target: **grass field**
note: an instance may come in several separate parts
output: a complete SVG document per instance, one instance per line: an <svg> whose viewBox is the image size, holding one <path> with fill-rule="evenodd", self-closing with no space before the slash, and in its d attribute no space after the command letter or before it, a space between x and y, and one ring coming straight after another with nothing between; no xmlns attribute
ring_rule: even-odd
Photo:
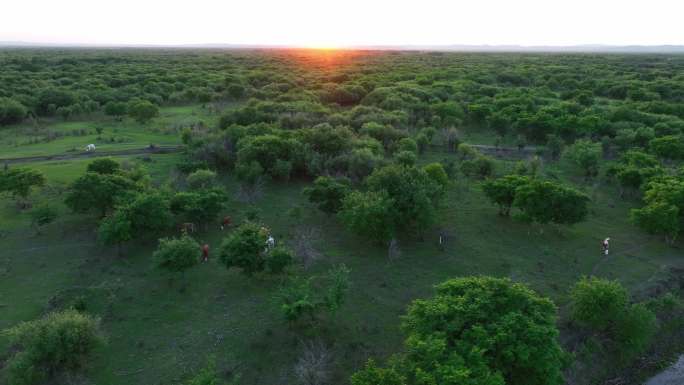
<svg viewBox="0 0 684 385"><path fill-rule="evenodd" d="M423 240L408 238L400 240L401 257L390 261L385 250L352 235L334 219L312 208L300 193L307 181L269 184L257 205L264 223L271 227L278 242L290 242L298 226L318 228L320 236L315 245L322 256L305 274L317 274L334 264L345 263L351 270L352 288L347 302L334 319L325 319L313 330L287 326L272 299L282 278L245 276L220 266L215 259L187 272L184 283L152 268L151 255L157 241L134 242L126 246L123 258L117 257L115 249L96 244L96 218L71 214L61 207L63 215L39 235L29 228L27 214L18 212L10 200L0 199L0 329L40 316L44 311L79 301L85 304L88 311L101 316L109 344L99 352L89 371L89 383L101 385L136 384L173 384L186 377L213 356L226 378L241 374L241 384L289 384L301 341L321 337L334 351L334 383L346 383L348 376L369 357L383 358L401 349L400 317L411 300L432 294L432 286L450 277L482 274L513 278L554 299L561 308L567 303L567 290L580 276L590 274L618 279L633 291L641 289L666 266L681 265L681 241L672 247L638 230L628 220L628 210L639 203L620 200L616 189L602 181L587 184L567 164L546 164L544 172L576 185L592 198L590 218L585 222L572 227L534 226L498 216L496 208L486 201L476 182L461 179L454 182L440 211L440 224L425 231ZM88 160L31 164L46 173L50 182L64 184L82 173ZM157 182L166 181L177 155L152 155L152 162L144 163ZM70 145L62 142L18 147L15 156L67 150ZM224 234L216 225L197 237L216 251ZM226 213L240 222L248 206L231 199ZM452 238L443 252L437 247L438 227L447 228ZM237 190L237 182L228 174L221 179L231 198ZM601 256L600 241L608 235L612 240L610 257ZM440 160L451 155L435 151L422 156L421 162ZM57 190L49 199L59 202L62 198ZM301 218L289 214L299 206ZM0 350L5 351L6 341L0 337Z"/></svg>
<svg viewBox="0 0 684 385"><path fill-rule="evenodd" d="M112 118L95 120L91 119L72 121L48 120L39 122L35 124L25 123L0 130L0 159L34 156L61 154L71 152L82 152L87 144L94 143L98 150L107 151L146 147L151 144L160 145L180 144L180 129L202 121L206 124L214 124L217 116L198 106L167 107L160 109L160 117L147 124L140 124L129 118L118 121ZM101 134L97 133L97 128L101 128Z"/></svg>

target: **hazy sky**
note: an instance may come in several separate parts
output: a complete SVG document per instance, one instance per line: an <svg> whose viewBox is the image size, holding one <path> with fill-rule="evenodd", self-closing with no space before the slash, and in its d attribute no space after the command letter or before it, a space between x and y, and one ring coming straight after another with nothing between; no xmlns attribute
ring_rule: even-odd
<svg viewBox="0 0 684 385"><path fill-rule="evenodd" d="M0 41L101 44L270 44L318 47L331 47L351 45L379 45L509 44L528 45L564 45L585 44L637 45L684 44L684 0L425 0L413 1L391 0L214 0L155 1L145 0L3 0L0 9Z"/></svg>

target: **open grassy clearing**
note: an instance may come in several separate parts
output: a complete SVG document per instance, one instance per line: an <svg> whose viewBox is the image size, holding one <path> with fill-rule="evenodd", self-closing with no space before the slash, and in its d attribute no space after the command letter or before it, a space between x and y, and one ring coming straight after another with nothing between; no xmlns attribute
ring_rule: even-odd
<svg viewBox="0 0 684 385"><path fill-rule="evenodd" d="M618 279L632 290L638 290L664 267L681 264L681 243L669 248L659 240L645 235L628 222L628 210L635 203L619 200L614 187L600 183L585 185L566 164L551 164L544 171L579 186L593 198L589 220L572 228L538 227L497 216L497 209L487 202L476 183L460 178L450 189L440 214L440 225L425 231L424 240L408 238L400 240L401 258L389 261L386 250L351 235L337 220L313 209L300 193L307 181L269 184L257 205L264 223L270 225L277 240L288 242L301 225L318 229L321 237L316 244L323 257L306 274L314 274L342 262L352 269L352 288L348 300L336 319L323 321L314 331L288 327L272 300L280 279L264 277L250 279L219 265L215 259L188 272L185 283L174 280L153 268L150 257L157 243L153 241L131 243L125 249L125 258L118 258L114 249L97 245L95 218L70 214L62 207L63 216L38 236L28 226L28 219L7 200L2 200L1 240L0 329L36 317L49 308L65 306L76 300L84 302L88 311L101 316L110 343L98 355L89 373L93 384L174 383L204 364L208 356L215 356L224 375L241 373L243 384L288 383L302 340L318 336L333 346L335 361L334 383L341 383L369 357L384 357L401 349L399 317L412 299L430 296L433 285L451 277L482 274L509 277L553 298L561 308L567 301L567 290L581 275L590 274ZM50 182L65 183L82 173L88 160L31 165L44 171ZM158 155L145 165L158 183L166 179L177 155ZM196 236L216 250L223 236L217 225ZM446 227L452 236L446 251L439 251L436 240L439 226ZM226 212L239 221L248 206L233 200ZM614 241L608 259L600 254L600 240L607 235ZM432 151L421 158L421 162L440 160L453 155ZM229 175L222 182L232 197L237 189L237 182ZM301 218L289 215L294 207L301 207Z"/></svg>
<svg viewBox="0 0 684 385"><path fill-rule="evenodd" d="M216 116L200 105L192 106L166 107L160 109L160 117L149 124L140 124L129 118L118 121L111 118L107 119L67 121L51 120L41 121L35 125L27 122L0 130L0 159L59 154L71 152L83 152L86 144L94 143L99 151L120 150L145 147L151 144L158 145L169 145L180 144L180 131L182 127L189 127L201 121L208 125L216 124ZM102 129L101 135L97 133L97 127Z"/></svg>

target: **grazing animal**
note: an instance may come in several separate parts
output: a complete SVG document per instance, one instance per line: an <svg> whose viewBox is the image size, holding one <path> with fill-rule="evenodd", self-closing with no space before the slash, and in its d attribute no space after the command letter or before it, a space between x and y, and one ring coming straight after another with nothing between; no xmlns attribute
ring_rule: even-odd
<svg viewBox="0 0 684 385"><path fill-rule="evenodd" d="M90 152L95 150L96 148L97 147L93 144L89 144L85 147L85 151Z"/></svg>

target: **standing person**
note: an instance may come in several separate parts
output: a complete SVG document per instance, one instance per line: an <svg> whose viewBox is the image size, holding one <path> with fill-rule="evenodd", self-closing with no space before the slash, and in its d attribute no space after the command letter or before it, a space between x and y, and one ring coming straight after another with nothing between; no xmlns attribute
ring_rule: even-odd
<svg viewBox="0 0 684 385"><path fill-rule="evenodd" d="M609 244L610 238L608 237L607 239L606 237L602 243L603 248L603 252L605 256L608 256L609 252Z"/></svg>
<svg viewBox="0 0 684 385"><path fill-rule="evenodd" d="M202 251L202 262L208 262L209 252L209 245L205 243L202 247L201 249Z"/></svg>

